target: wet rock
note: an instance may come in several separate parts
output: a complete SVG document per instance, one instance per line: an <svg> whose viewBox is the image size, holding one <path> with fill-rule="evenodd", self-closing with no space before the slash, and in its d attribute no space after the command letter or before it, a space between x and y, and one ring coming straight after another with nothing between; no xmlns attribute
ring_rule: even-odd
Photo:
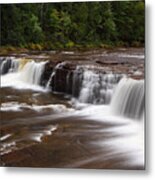
<svg viewBox="0 0 155 180"><path fill-rule="evenodd" d="M26 54L16 54L20 57L24 57L33 59L36 61L47 61L44 71L41 78L41 85L45 87L48 83L51 90L62 93L73 94L74 96L78 96L80 89L82 78L83 72L87 70L94 71L95 73L106 74L112 73L117 74L124 74L135 79L144 79L144 63L143 49L127 49L123 49L109 50L110 51L101 49L99 50L84 51L64 52L53 51L55 52L47 51L46 53L45 51L37 53L30 52ZM8 66L10 66L9 59L6 65L6 72L2 74L7 73ZM81 70L76 68L81 67ZM139 59L142 57L143 59Z"/></svg>
<svg viewBox="0 0 155 180"><path fill-rule="evenodd" d="M70 72L68 72L70 71L63 68L61 69L57 69L54 76L53 77L51 85L52 86L52 90L58 92L63 93L67 93L67 90L68 92L71 88L72 90L72 77ZM70 73L70 77L69 75Z"/></svg>
<svg viewBox="0 0 155 180"><path fill-rule="evenodd" d="M102 65L110 66L113 65L125 64L125 62L121 62L113 60L104 61L98 60L95 62Z"/></svg>
<svg viewBox="0 0 155 180"><path fill-rule="evenodd" d="M5 73L6 75L11 67L11 58L10 57L2 58L4 57L0 58L0 74L4 75Z"/></svg>
<svg viewBox="0 0 155 180"><path fill-rule="evenodd" d="M129 77L136 79L143 79L144 77L144 66L135 62L129 62L121 61L114 59L116 60L100 61L93 62L83 61L74 62L70 61L50 61L46 64L44 74L43 72L42 79L42 85L45 86L48 82L51 89L51 90L55 92L69 94L75 96L73 97L78 97L82 83L82 78L84 71L89 70L102 75L113 73L114 74L123 74Z"/></svg>

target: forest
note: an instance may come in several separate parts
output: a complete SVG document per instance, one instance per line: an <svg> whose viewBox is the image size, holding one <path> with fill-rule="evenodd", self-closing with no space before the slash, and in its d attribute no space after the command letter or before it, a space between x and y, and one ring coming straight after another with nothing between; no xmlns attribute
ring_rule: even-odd
<svg viewBox="0 0 155 180"><path fill-rule="evenodd" d="M1 4L1 47L17 47L35 50L45 50L71 48L89 48L117 46L134 47L139 47L144 45L145 17L145 1L114 1L112 2L86 2L54 3L43 3L11 4Z"/></svg>
<svg viewBox="0 0 155 180"><path fill-rule="evenodd" d="M124 172L136 170L145 170L146 166L145 147L146 141L145 132L147 120L145 111L147 103L145 103L145 69L145 63L150 64L145 57L145 1L141 0L133 1L112 0L112 1L49 3L1 4L1 14L0 81L0 166L9 167L62 168L71 169L73 168L86 169L124 170Z"/></svg>

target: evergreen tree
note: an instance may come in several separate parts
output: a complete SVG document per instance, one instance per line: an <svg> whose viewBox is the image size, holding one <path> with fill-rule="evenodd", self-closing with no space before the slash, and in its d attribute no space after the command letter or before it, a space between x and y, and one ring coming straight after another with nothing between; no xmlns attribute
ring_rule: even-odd
<svg viewBox="0 0 155 180"><path fill-rule="evenodd" d="M145 6L144 1L115 1L111 2L80 2L62 3L58 3L16 4L1 4L1 45L23 46L27 47L28 44L43 44L45 48L58 48L71 47L77 44L84 47L90 44L95 46L99 46L101 44L119 44L119 43L131 45L136 44L144 44L144 10Z"/></svg>

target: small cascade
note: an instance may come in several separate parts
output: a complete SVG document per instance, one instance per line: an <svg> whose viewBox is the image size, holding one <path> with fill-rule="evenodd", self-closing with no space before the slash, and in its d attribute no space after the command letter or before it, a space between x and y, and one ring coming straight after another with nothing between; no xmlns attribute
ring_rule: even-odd
<svg viewBox="0 0 155 180"><path fill-rule="evenodd" d="M78 98L80 94L81 89L83 80L83 77L84 69L79 66L77 66L73 73L72 84L72 96Z"/></svg>
<svg viewBox="0 0 155 180"><path fill-rule="evenodd" d="M29 61L31 62L27 62L23 67L21 71L21 80L30 84L39 85L40 83L41 76L44 70L44 64L45 66L46 62L40 62L38 63L34 61Z"/></svg>
<svg viewBox="0 0 155 180"><path fill-rule="evenodd" d="M1 75L5 75L6 74L10 75L10 73L12 73L11 78L11 80L14 76L16 78L13 80L18 80L22 82L24 82L30 84L36 85L40 85L41 77L42 73L43 73L46 62L35 62L34 60L26 59L19 59L11 57L5 57L7 58L0 59L1 60L0 67L1 71ZM6 80L9 81L9 78L8 80L6 76ZM12 84L12 82L9 83Z"/></svg>
<svg viewBox="0 0 155 180"><path fill-rule="evenodd" d="M115 90L112 100L111 105L112 110L115 114L119 115L124 116L135 119L140 119L143 117L144 111L144 80L136 80L129 78L122 78Z"/></svg>
<svg viewBox="0 0 155 180"><path fill-rule="evenodd" d="M104 74L103 72L99 72L95 70L84 69L83 76L81 86L79 95L78 100L83 103L100 104L108 104L110 103L113 92L113 90L116 85L123 76L122 74L112 74L114 73Z"/></svg>
<svg viewBox="0 0 155 180"><path fill-rule="evenodd" d="M65 68L65 64L64 62L56 65L46 85L47 89L51 88L53 90L51 91L62 93L69 94L78 99L78 101L82 103L99 104L109 104L112 96L113 90L116 85L119 81L124 75L120 74L113 74L112 72L108 73L108 74L103 71L103 68L92 66L87 65L85 66L78 66L73 70L69 70Z"/></svg>
<svg viewBox="0 0 155 180"><path fill-rule="evenodd" d="M19 64L18 60L12 57L10 57L2 58L4 57L0 58L0 74L2 75L6 74L10 72L14 72L17 71Z"/></svg>
<svg viewBox="0 0 155 180"><path fill-rule="evenodd" d="M11 58L8 58L4 59L6 58L1 58L0 61L0 67L1 65L0 70L0 74L2 75L8 73L9 70L11 66Z"/></svg>
<svg viewBox="0 0 155 180"><path fill-rule="evenodd" d="M83 103L98 104L109 104L111 101L111 106L115 114L116 114L133 118L139 118L142 116L144 109L144 80L134 80L129 78L125 78L125 75L121 74L115 74L106 70L104 71L103 67L91 66L88 65L84 66L79 66L72 68L65 63L67 62L63 62L58 64L54 67L50 77L46 85L46 89L50 89L54 92L68 94L76 98L79 102ZM2 79L2 83L7 84L12 84L18 80L18 83L23 82L32 85L41 85L41 79L44 72L46 61L38 62L33 60L27 59L19 59L11 57L7 58L1 58L0 65L1 73L2 77L4 74L11 75Z"/></svg>
<svg viewBox="0 0 155 180"><path fill-rule="evenodd" d="M56 72L54 70L51 74L51 75L48 81L47 80L46 88L49 89L51 88L52 90L51 83L53 78Z"/></svg>
<svg viewBox="0 0 155 180"><path fill-rule="evenodd" d="M20 62L19 64L19 59L15 59L15 58L11 60L11 66L9 70L9 72L17 72L19 67Z"/></svg>
<svg viewBox="0 0 155 180"><path fill-rule="evenodd" d="M54 76L55 76L58 69L62 69L62 68L65 64L65 62L61 62L63 63L58 63L55 67L51 74L51 75L48 81L47 82L46 87L48 90L51 86L52 90L54 90L54 86L52 89L51 85L52 81L54 81ZM54 84L56 83L52 83Z"/></svg>

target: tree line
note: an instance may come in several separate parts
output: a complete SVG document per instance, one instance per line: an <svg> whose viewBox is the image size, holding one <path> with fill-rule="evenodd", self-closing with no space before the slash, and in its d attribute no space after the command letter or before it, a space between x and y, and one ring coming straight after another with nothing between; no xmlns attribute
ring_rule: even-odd
<svg viewBox="0 0 155 180"><path fill-rule="evenodd" d="M104 47L105 45L128 46L139 46L144 44L144 33L145 5L144 1L112 1L110 2L86 2L52 3L44 3L12 4L1 4L1 46L10 46L31 48L48 49L82 47Z"/></svg>

